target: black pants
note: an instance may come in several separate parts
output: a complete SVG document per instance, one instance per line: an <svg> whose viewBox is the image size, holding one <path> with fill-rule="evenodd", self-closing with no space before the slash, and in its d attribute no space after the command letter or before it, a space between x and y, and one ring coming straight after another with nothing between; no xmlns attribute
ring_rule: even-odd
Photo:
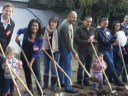
<svg viewBox="0 0 128 96"><path fill-rule="evenodd" d="M3 89L4 79L4 70L2 68L2 63L0 61L0 96L2 96Z"/></svg>
<svg viewBox="0 0 128 96"><path fill-rule="evenodd" d="M23 64L23 67L25 75L27 85L30 91L32 92L32 83L31 72L27 65L26 61L24 59L22 60ZM41 78L40 69L40 59L38 58L36 59L35 60L32 67L33 70L39 83L41 82Z"/></svg>
<svg viewBox="0 0 128 96"><path fill-rule="evenodd" d="M78 55L79 53L79 57L81 61L84 65L88 72L90 72L91 65L92 63L93 55L91 54L92 55L88 54L87 54L83 52L79 52ZM87 80L88 76L85 71L83 75L83 69L79 63L78 69L77 76L77 83L83 83L81 82L86 83L86 78ZM83 81L82 82L82 80L83 80Z"/></svg>

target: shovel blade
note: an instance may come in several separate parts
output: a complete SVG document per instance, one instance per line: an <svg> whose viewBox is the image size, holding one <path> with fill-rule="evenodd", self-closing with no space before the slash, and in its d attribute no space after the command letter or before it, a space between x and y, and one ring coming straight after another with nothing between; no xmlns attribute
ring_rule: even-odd
<svg viewBox="0 0 128 96"><path fill-rule="evenodd" d="M64 93L62 92L58 93L55 93L55 96L64 96Z"/></svg>
<svg viewBox="0 0 128 96"><path fill-rule="evenodd" d="M128 91L128 85L125 85L125 87Z"/></svg>
<svg viewBox="0 0 128 96"><path fill-rule="evenodd" d="M119 95L118 94L116 90L112 90L112 92L111 93L115 96Z"/></svg>

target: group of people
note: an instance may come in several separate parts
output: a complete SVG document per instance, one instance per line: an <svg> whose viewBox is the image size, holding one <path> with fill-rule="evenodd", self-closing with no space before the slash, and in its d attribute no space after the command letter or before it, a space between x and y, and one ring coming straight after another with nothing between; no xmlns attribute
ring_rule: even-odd
<svg viewBox="0 0 128 96"><path fill-rule="evenodd" d="M30 68L32 68L35 74L38 81L44 90L49 87L49 78L51 78L51 85L50 89L55 93L59 84L57 83L58 77L60 82L61 87L64 87L64 91L70 93L78 93L78 90L74 89L70 84L70 80L63 74L63 72L58 69L54 63L57 62L59 66L63 69L70 78L72 77L72 56L77 60L79 59L84 65L89 73L91 69L93 73L93 76L101 81L100 83L93 82L93 89L97 91L98 90L103 88L103 84L106 84L105 79L102 72L104 70L110 82L118 86L124 86L124 83L128 83L124 69L122 66L122 62L117 62L122 59L120 59L120 54L118 42L116 32L122 29L127 37L128 33L128 15L125 15L123 24L116 20L113 24L112 29L108 29L109 22L108 18L102 18L98 27L96 28L92 27L92 16L86 16L83 21L83 24L75 30L73 26L77 20L77 13L74 11L69 12L67 17L59 26L59 19L55 16L49 19L47 26L42 28L41 24L40 24L39 20L35 19L31 20L26 28L22 28L17 31L16 42L20 45L19 35L23 34L23 40L21 48L24 52L26 56L21 52L20 60L15 59L15 52L14 48L8 46L10 42L15 24L11 17L14 7L11 3L7 3L3 5L2 14L0 14L0 44L1 44L6 56L6 58L0 54L0 96L7 96L9 89L11 96L14 96L14 85L12 79L6 66L6 60L13 69L19 71L23 67L24 72L27 86L29 90L33 93L32 81ZM82 71L84 71L79 63L77 74L77 84L86 86L90 85L89 77L87 73ZM122 49L125 63L128 71L128 42ZM43 64L44 68L43 77L43 84L42 84L40 68L40 58L43 58ZM40 56L40 52L43 47L43 57ZM94 51L97 50L98 58L95 57ZM38 94L41 95L41 93L37 85ZM120 74L122 77L122 82L119 78ZM76 44L77 48L74 48L74 43ZM92 49L93 44L96 50ZM27 57L29 64L26 62L26 58ZM52 56L52 61L51 59L48 55ZM51 69L51 75L49 72Z"/></svg>

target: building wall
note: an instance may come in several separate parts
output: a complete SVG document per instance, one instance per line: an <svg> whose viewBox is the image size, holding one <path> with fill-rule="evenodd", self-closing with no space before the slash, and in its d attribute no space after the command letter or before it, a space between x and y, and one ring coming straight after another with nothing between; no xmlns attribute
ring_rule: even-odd
<svg viewBox="0 0 128 96"><path fill-rule="evenodd" d="M24 2L29 2L31 0L7 0L9 1L13 1Z"/></svg>

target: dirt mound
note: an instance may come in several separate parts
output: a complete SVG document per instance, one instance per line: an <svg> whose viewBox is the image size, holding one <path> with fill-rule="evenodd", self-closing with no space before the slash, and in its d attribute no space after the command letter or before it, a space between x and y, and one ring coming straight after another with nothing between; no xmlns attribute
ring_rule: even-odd
<svg viewBox="0 0 128 96"><path fill-rule="evenodd" d="M90 92L84 93L80 93L76 95L72 95L75 96L128 96L128 90L124 87L115 87L112 92L109 90L100 90L96 92Z"/></svg>

